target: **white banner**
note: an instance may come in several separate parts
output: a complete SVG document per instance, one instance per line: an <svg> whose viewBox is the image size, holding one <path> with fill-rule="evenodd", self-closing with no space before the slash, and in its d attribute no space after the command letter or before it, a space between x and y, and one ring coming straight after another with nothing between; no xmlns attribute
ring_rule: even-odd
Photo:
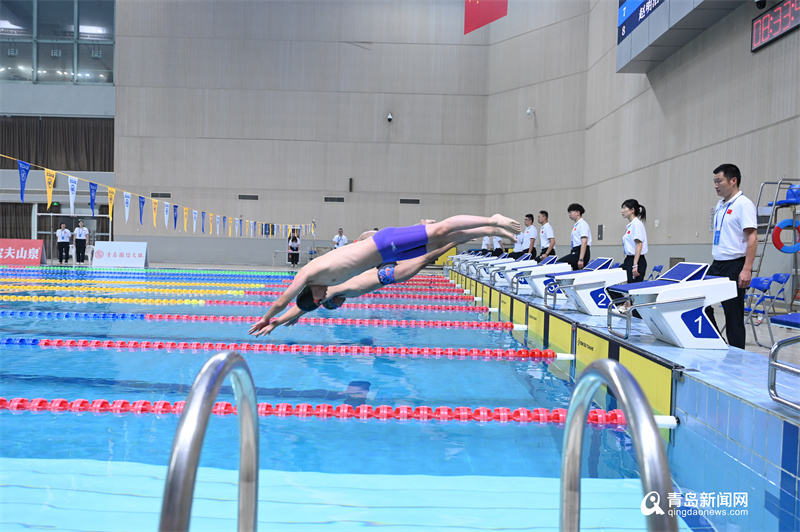
<svg viewBox="0 0 800 532"><path fill-rule="evenodd" d="M169 226L169 214L170 206L168 202L164 202L164 213L165 227L168 228Z"/></svg>
<svg viewBox="0 0 800 532"><path fill-rule="evenodd" d="M142 268L149 267L146 242L119 242L99 241L95 243L95 248L92 263L93 267L103 268L108 267L121 267Z"/></svg>
<svg viewBox="0 0 800 532"><path fill-rule="evenodd" d="M78 181L77 177L70 176L69 179L70 208L70 213L74 215L74 206L77 189Z"/></svg>
<svg viewBox="0 0 800 532"><path fill-rule="evenodd" d="M124 195L125 214L125 218L126 224L127 224L129 216L129 211L131 198L131 194L129 192L125 192Z"/></svg>
<svg viewBox="0 0 800 532"><path fill-rule="evenodd" d="M216 215L216 234L219 235L220 219L220 215Z"/></svg>
<svg viewBox="0 0 800 532"><path fill-rule="evenodd" d="M193 210L193 233L196 233L196 225L198 213L196 210Z"/></svg>

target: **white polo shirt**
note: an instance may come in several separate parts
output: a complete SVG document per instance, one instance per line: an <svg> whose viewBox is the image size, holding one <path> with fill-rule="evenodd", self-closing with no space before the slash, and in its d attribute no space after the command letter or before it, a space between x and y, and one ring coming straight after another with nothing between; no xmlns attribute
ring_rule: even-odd
<svg viewBox="0 0 800 532"><path fill-rule="evenodd" d="M69 242L71 236L71 232L67 229L60 229L56 231L57 237L57 242Z"/></svg>
<svg viewBox="0 0 800 532"><path fill-rule="evenodd" d="M712 255L715 260L732 260L745 257L747 248L747 242L744 229L751 228L757 228L757 217L756 208L752 201L739 191L728 203L721 199L716 206L714 221L714 236L719 232L719 242L712 245Z"/></svg>
<svg viewBox="0 0 800 532"><path fill-rule="evenodd" d="M527 248L523 247L524 233L521 233L516 235L513 250L515 253L523 251Z"/></svg>
<svg viewBox="0 0 800 532"><path fill-rule="evenodd" d="M530 248L532 242L535 243L536 239L537 230L534 225L530 225L523 232L523 251L527 252Z"/></svg>
<svg viewBox="0 0 800 532"><path fill-rule="evenodd" d="M335 248L339 248L347 244L348 242L348 238L344 235L338 235L338 234L333 237L332 241L335 245Z"/></svg>
<svg viewBox="0 0 800 532"><path fill-rule="evenodd" d="M482 243L482 250L501 249L502 247L502 241L501 237L497 236L489 237L491 236L484 236ZM493 241L494 248L491 247L492 241Z"/></svg>
<svg viewBox="0 0 800 532"><path fill-rule="evenodd" d="M542 250L547 250L550 244L550 239L556 240L555 239L554 231L552 227L548 222L543 225L540 231L540 246Z"/></svg>
<svg viewBox="0 0 800 532"><path fill-rule="evenodd" d="M591 246L592 242L591 233L589 225L582 217L578 222L575 223L571 234L571 244L573 248L581 246L581 240L583 237L587 237L587 246Z"/></svg>
<svg viewBox="0 0 800 532"><path fill-rule="evenodd" d="M641 255L647 255L648 247L646 232L644 225L638 217L635 217L634 220L627 225L625 234L624 234L622 239L624 254L627 256L635 256L636 244L636 240L642 241L642 246Z"/></svg>
<svg viewBox="0 0 800 532"><path fill-rule="evenodd" d="M81 240L86 240L89 233L89 232L88 228L84 227L83 228L79 227L77 227L74 232L75 238Z"/></svg>

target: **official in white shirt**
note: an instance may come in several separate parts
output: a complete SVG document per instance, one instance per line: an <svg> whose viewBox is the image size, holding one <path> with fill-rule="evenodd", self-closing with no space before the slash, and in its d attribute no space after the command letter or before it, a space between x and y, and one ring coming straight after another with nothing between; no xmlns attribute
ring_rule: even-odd
<svg viewBox="0 0 800 532"><path fill-rule="evenodd" d="M750 284L757 245L757 214L755 204L740 192L741 173L738 167L732 164L723 164L713 170L716 194L722 198L716 206L714 218L714 234L712 248L713 261L706 275L727 277L737 283L738 290L737 297L722 302L726 323L726 333L729 345L745 349L746 331L744 323L744 299L746 290ZM708 306L705 311L709 319L716 327L713 306Z"/></svg>
<svg viewBox="0 0 800 532"><path fill-rule="evenodd" d="M555 255L555 246L556 242L553 228L549 223L549 213L542 209L538 214L537 220L541 227L540 232L539 244L541 248L541 253L536 257L537 262L541 262L546 256Z"/></svg>
<svg viewBox="0 0 800 532"><path fill-rule="evenodd" d="M492 255L498 256L503 253L502 238L498 236L484 236L482 243L482 247L481 249L485 251L488 250L492 251Z"/></svg>
<svg viewBox="0 0 800 532"><path fill-rule="evenodd" d="M72 234L66 227L66 223L62 222L59 229L56 231L58 252L59 260L59 264L63 264L64 262L68 262L70 241Z"/></svg>
<svg viewBox="0 0 800 532"><path fill-rule="evenodd" d="M646 230L643 223L646 219L646 209L634 199L629 199L621 204L621 215L629 222L622 240L625 258L621 267L627 272L627 283L642 282L646 272L647 264L645 256L648 250Z"/></svg>
<svg viewBox="0 0 800 532"><path fill-rule="evenodd" d="M85 253L89 232L88 228L84 227L84 221L79 219L78 224L74 231L76 262L82 265L85 261Z"/></svg>
<svg viewBox="0 0 800 532"><path fill-rule="evenodd" d="M523 231L517 235L516 242L514 246L514 252L509 255L510 258L517 259L528 252L533 256L534 245L536 240L536 235L537 231L533 223L533 214L526 214L524 221L524 227Z"/></svg>
<svg viewBox="0 0 800 532"><path fill-rule="evenodd" d="M334 248L338 248L342 247L348 243L348 239L343 233L343 228L338 228L338 234L333 237L332 241L334 245Z"/></svg>
<svg viewBox="0 0 800 532"><path fill-rule="evenodd" d="M574 223L573 229L571 233L571 242L572 248L569 254L560 258L557 262L570 264L574 270L581 270L590 260L590 248L592 244L590 225L581 217L586 211L580 204L574 203L568 206L568 216Z"/></svg>

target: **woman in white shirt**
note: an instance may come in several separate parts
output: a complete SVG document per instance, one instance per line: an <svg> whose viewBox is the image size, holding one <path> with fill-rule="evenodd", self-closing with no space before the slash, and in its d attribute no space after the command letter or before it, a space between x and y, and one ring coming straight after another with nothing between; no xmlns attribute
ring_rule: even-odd
<svg viewBox="0 0 800 532"><path fill-rule="evenodd" d="M622 239L625 257L622 267L627 273L627 283L641 282L644 280L647 264L645 257L648 250L646 231L643 223L646 219L646 209L634 199L628 199L621 204L621 216L629 221Z"/></svg>
<svg viewBox="0 0 800 532"><path fill-rule="evenodd" d="M570 264L574 270L578 270L583 269L590 260L590 248L592 244L591 231L588 224L582 217L585 211L581 204L573 203L568 206L568 216L574 222L574 226L571 232L571 252L560 259L556 262Z"/></svg>
<svg viewBox="0 0 800 532"><path fill-rule="evenodd" d="M83 264L85 260L85 253L89 232L88 228L84 227L83 219L78 221L78 227L74 231L76 254L76 262L79 264Z"/></svg>
<svg viewBox="0 0 800 532"><path fill-rule="evenodd" d="M66 223L62 222L60 225L60 229L56 231L58 252L59 260L59 264L63 264L64 262L68 262L70 239L72 234L66 227Z"/></svg>

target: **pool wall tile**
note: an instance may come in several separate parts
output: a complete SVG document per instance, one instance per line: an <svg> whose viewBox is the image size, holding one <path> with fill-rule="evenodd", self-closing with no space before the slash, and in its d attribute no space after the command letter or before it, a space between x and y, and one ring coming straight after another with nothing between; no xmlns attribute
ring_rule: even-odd
<svg viewBox="0 0 800 532"><path fill-rule="evenodd" d="M763 482L763 493L768 495L765 506L768 510L766 518L775 524L775 530L800 530L797 525L800 520L800 477L800 429L797 425L785 420L764 409L688 375L684 375L684 382L680 383L676 395L676 412L681 418L681 426L708 445L712 445L727 459L738 461L752 472L732 477L724 468L710 466L721 459L706 455L692 466L682 469L678 475L708 485L734 486L746 483ZM691 441L693 437L687 434L686 438Z"/></svg>
<svg viewBox="0 0 800 532"><path fill-rule="evenodd" d="M741 414L742 402L737 398L731 396L728 412L728 426L727 435L733 440L739 442L740 440L741 426Z"/></svg>
<svg viewBox="0 0 800 532"><path fill-rule="evenodd" d="M793 424L783 421L783 438L781 466L787 472L796 477L798 476L798 469L800 469L800 455L797 453L800 446L800 432L799 427Z"/></svg>
<svg viewBox="0 0 800 532"><path fill-rule="evenodd" d="M774 464L779 465L781 464L781 448L783 444L783 422L775 416L769 415L767 417L767 453L766 458Z"/></svg>

